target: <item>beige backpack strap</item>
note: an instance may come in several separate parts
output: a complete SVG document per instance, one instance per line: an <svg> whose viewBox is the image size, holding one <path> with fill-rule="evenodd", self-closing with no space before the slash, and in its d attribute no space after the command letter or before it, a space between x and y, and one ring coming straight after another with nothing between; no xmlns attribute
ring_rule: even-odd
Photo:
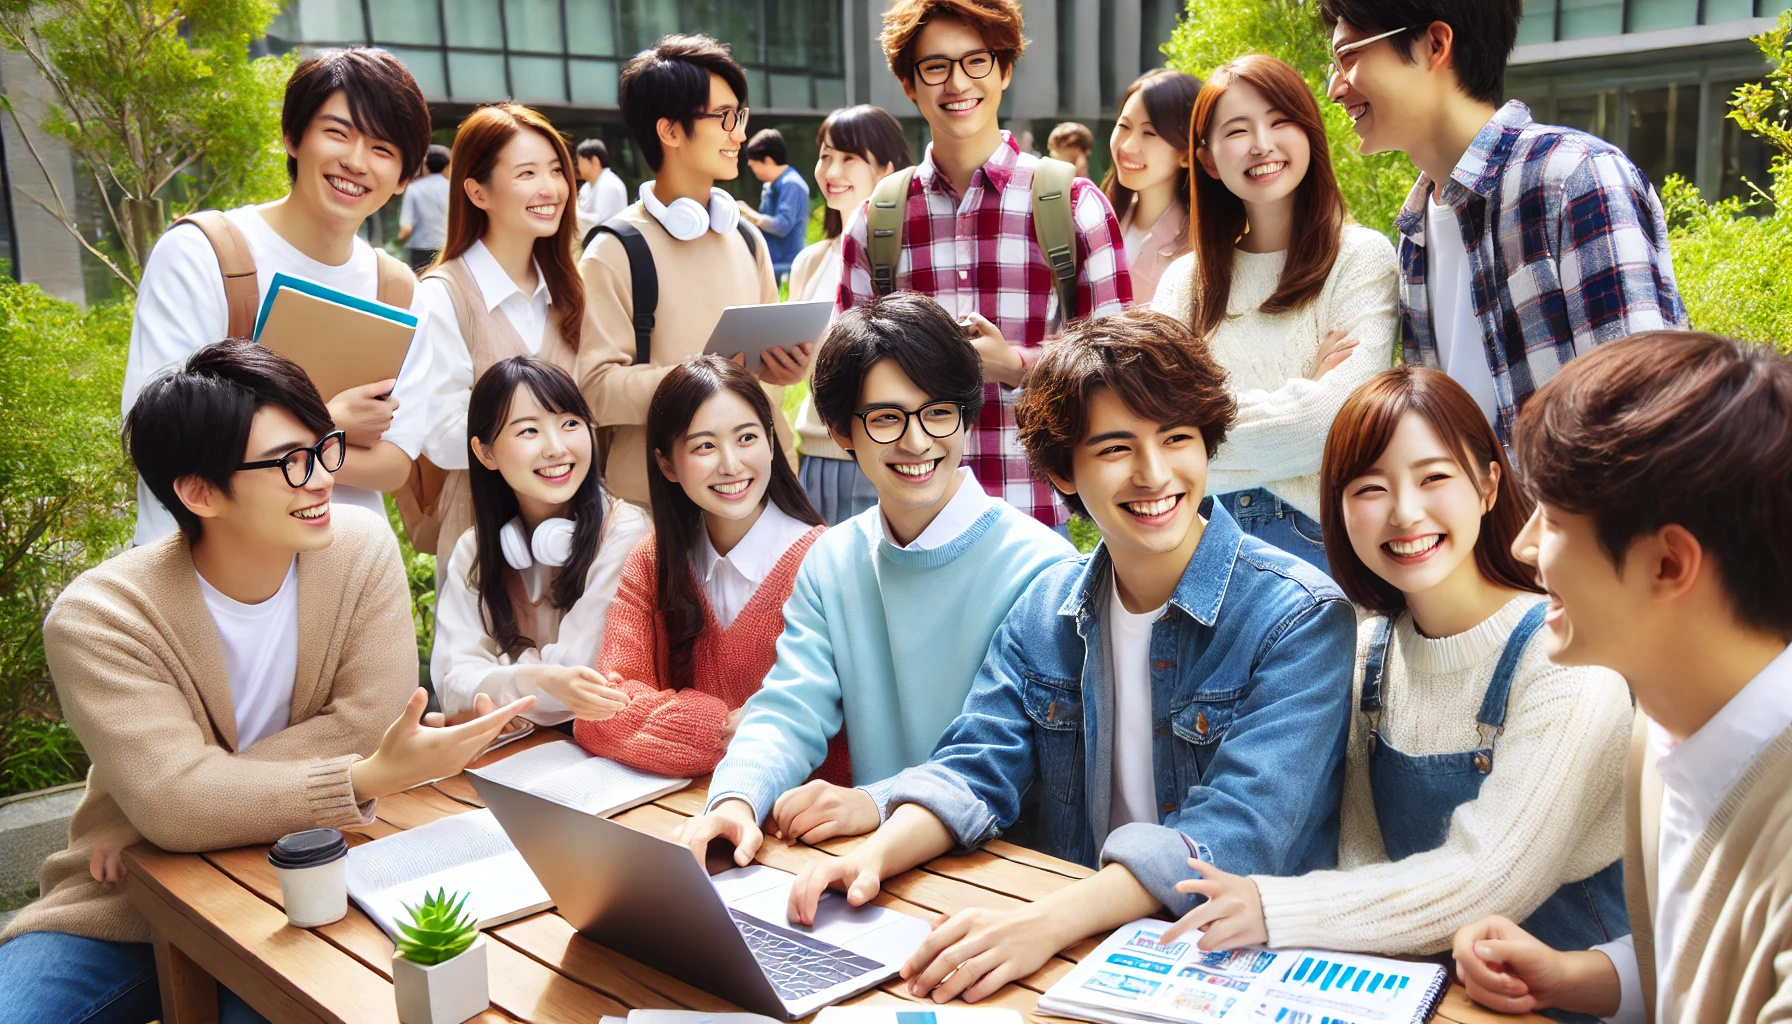
<svg viewBox="0 0 1792 1024"><path fill-rule="evenodd" d="M873 290L880 298L894 291L896 273L901 251L909 190L916 168L912 166L885 176L875 187L868 211L867 236Z"/></svg>
<svg viewBox="0 0 1792 1024"><path fill-rule="evenodd" d="M376 249L378 276L376 298L382 303L408 309L418 280L409 265L380 249Z"/></svg>
<svg viewBox="0 0 1792 1024"><path fill-rule="evenodd" d="M1074 219L1071 201L1072 185L1075 178L1075 166L1067 162L1049 158L1040 158L1034 173L1032 198L1033 232L1041 252L1051 267L1059 300L1061 325L1079 316L1077 296L1077 272Z"/></svg>
<svg viewBox="0 0 1792 1024"><path fill-rule="evenodd" d="M220 265L228 311L227 338L249 338L253 335L259 302L257 271L246 237L221 211L213 209L194 212L177 219L171 227L184 223L192 224L203 232L214 250Z"/></svg>

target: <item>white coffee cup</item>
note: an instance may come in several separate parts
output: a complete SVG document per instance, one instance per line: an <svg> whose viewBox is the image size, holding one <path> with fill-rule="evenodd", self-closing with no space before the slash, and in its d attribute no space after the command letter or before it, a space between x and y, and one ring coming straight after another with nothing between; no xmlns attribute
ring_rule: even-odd
<svg viewBox="0 0 1792 1024"><path fill-rule="evenodd" d="M348 846L341 833L334 829L314 829L290 834L281 839L270 849L269 858L280 880L284 906L291 926L301 928L314 928L341 920L347 913L346 860Z"/></svg>

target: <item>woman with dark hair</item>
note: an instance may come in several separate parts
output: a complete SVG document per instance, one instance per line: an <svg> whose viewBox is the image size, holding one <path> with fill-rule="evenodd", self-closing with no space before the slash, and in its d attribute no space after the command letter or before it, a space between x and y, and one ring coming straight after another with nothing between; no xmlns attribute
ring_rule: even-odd
<svg viewBox="0 0 1792 1024"><path fill-rule="evenodd" d="M792 300L833 300L838 293L842 268L841 241L845 220L868 202L877 183L884 177L913 163L912 153L899 121L884 109L864 104L835 110L823 122L816 137L820 153L813 173L825 200L824 237L800 252L792 265L789 294ZM836 525L876 504L876 492L849 453L838 445L816 411L812 397L805 395L797 416L796 427L802 455L799 473L804 489L828 525Z"/></svg>
<svg viewBox="0 0 1792 1024"><path fill-rule="evenodd" d="M1187 321L1225 369L1239 406L1237 420L1209 470L1207 485L1244 529L1326 570L1326 551L1319 529L1319 467L1326 434L1338 409L1353 390L1389 364L1399 323L1398 272L1394 249L1382 234L1349 222L1330 161L1329 145L1318 105L1300 73L1276 58L1250 54L1216 69L1198 94L1191 125L1197 167L1191 168L1190 252L1166 269L1152 308Z"/></svg>
<svg viewBox="0 0 1792 1024"><path fill-rule="evenodd" d="M1136 305L1149 305L1166 266L1186 251L1192 153L1188 130L1202 82L1190 74L1156 67L1137 78L1122 95L1116 124L1110 138L1111 166L1101 185L1120 221Z"/></svg>
<svg viewBox="0 0 1792 1024"><path fill-rule="evenodd" d="M534 694L538 704L524 717L549 725L613 714L625 701L593 668L624 562L632 548L650 529L645 512L606 493L597 464L590 411L571 378L557 366L526 355L497 362L473 386L468 407L468 482L475 525L457 538L441 575L431 676L443 710L451 715L473 708L479 693L503 702Z"/></svg>
<svg viewBox="0 0 1792 1024"><path fill-rule="evenodd" d="M783 608L804 557L826 527L807 500L775 437L772 407L759 380L736 364L713 355L698 355L671 369L651 397L646 426L654 534L629 554L597 664L629 700L627 708L609 720L577 722L574 736L588 750L645 770L668 775L700 775L715 769L740 719L740 709L772 668L784 623ZM836 736L817 776L845 787L851 785L843 735Z"/></svg>
<svg viewBox="0 0 1792 1024"><path fill-rule="evenodd" d="M1351 715L1336 869L1296 877L1236 876L1209 869L1177 889L1208 897L1175 927L1204 929L1203 949L1262 944L1424 956L1450 949L1455 929L1485 914L1505 915L1559 949L1585 949L1629 933L1621 874L1624 819L1622 781L1632 716L1625 680L1605 668L1556 666L1539 631L1549 604L1531 568L1512 550L1532 508L1480 407L1462 386L1440 371L1409 366L1384 371L1346 401L1327 438L1322 469L1323 528L1336 582L1360 608L1374 613L1359 625L1355 680L1357 714Z"/></svg>
<svg viewBox="0 0 1792 1024"><path fill-rule="evenodd" d="M432 392L424 454L439 468L450 471L438 502L440 530L435 542L413 537L420 550L436 552L441 567L456 540L472 523L465 471L469 468L467 410L473 384L494 363L513 356L537 356L581 381L579 354L595 337L574 255L576 217L571 210L573 163L565 142L540 113L515 103L479 107L461 123L454 140L449 176L447 241L436 263L422 275L413 306L430 325Z"/></svg>

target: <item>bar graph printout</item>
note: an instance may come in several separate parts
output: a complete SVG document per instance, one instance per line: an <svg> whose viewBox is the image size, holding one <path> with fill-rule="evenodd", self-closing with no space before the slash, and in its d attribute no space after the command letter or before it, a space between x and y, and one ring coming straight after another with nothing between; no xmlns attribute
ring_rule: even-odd
<svg viewBox="0 0 1792 1024"><path fill-rule="evenodd" d="M1120 928L1039 1000L1041 1012L1114 1024L1157 1022L1205 1024L1424 1024L1449 983L1444 969L1436 965L1313 950L1252 948L1223 952L1203 952L1198 947L1199 933L1191 933L1166 946L1156 942L1168 923L1144 919Z"/></svg>

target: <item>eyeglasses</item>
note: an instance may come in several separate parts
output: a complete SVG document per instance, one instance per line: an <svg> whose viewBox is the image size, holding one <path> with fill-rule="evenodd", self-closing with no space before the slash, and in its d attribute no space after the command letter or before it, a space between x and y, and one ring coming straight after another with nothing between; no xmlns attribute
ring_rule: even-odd
<svg viewBox="0 0 1792 1024"><path fill-rule="evenodd" d="M867 436L878 444L892 444L906 434L911 419L918 419L924 432L929 436L937 439L949 437L960 429L965 409L960 404L949 402L935 402L912 411L893 406L878 406L855 414L864 425Z"/></svg>
<svg viewBox="0 0 1792 1024"><path fill-rule="evenodd" d="M288 484L295 489L304 487L320 463L327 472L334 473L342 468L346 450L345 431L337 430L325 435L315 446L296 448L277 458L264 460L244 462L237 467L237 472L257 469L280 468Z"/></svg>
<svg viewBox="0 0 1792 1024"><path fill-rule="evenodd" d="M977 81L986 78L996 66L997 62L992 51L985 49L971 51L955 59L939 54L918 59L913 67L923 83L932 86L942 85L950 78L954 64L962 69L967 77Z"/></svg>
<svg viewBox="0 0 1792 1024"><path fill-rule="evenodd" d="M1333 59L1327 66L1326 85L1328 92L1334 88L1337 80L1347 75L1353 70L1356 63L1355 58L1346 62L1345 58L1376 42L1410 31L1410 27L1396 29L1334 48Z"/></svg>
<svg viewBox="0 0 1792 1024"><path fill-rule="evenodd" d="M691 115L697 118L713 118L719 120L722 130L726 133L731 133L739 126L744 126L750 115L750 108L744 107L729 108L719 112L702 112Z"/></svg>

